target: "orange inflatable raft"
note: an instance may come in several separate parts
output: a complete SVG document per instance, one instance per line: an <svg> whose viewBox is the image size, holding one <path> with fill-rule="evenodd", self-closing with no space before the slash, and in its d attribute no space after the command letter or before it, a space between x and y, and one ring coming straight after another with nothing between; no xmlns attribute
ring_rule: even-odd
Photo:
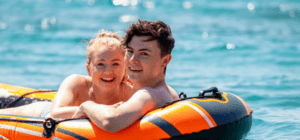
<svg viewBox="0 0 300 140"><path fill-rule="evenodd" d="M65 119L63 120L50 118L23 116L0 114L0 139L31 139L43 139L47 140L76 139L84 140L89 139L139 139L221 139L243 139L250 130L252 123L252 111L244 101L236 95L229 93L219 92L217 88L213 88L199 92L199 96L187 98L184 93L184 98L169 104L159 109L150 112L131 126L115 133L112 133L101 130L88 119ZM0 101L1 107L8 106L12 107L30 103L36 101L46 100L51 101L57 92L46 91L42 90L37 90L21 87L4 84L0 84ZM12 104L9 103L18 100ZM24 93L32 93L27 95Z"/></svg>

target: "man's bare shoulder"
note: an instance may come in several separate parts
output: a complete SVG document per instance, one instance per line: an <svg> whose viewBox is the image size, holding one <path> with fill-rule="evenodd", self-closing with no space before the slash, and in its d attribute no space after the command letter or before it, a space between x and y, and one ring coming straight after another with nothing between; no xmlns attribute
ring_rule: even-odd
<svg viewBox="0 0 300 140"><path fill-rule="evenodd" d="M170 92L174 101L177 100L179 100L179 96L177 92L171 87L168 85L168 89Z"/></svg>
<svg viewBox="0 0 300 140"><path fill-rule="evenodd" d="M158 86L154 88L148 87L143 88L144 92L146 91L151 97L152 98L156 101L156 108L158 108L164 106L166 103L174 101L173 100L173 99L172 95L167 86L163 85L159 86Z"/></svg>

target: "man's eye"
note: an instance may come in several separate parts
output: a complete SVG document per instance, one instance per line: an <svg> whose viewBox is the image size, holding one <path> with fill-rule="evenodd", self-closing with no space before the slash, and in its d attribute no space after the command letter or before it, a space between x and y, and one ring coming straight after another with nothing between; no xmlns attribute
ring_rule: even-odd
<svg viewBox="0 0 300 140"><path fill-rule="evenodd" d="M128 53L133 53L133 51L128 49L127 50Z"/></svg>
<svg viewBox="0 0 300 140"><path fill-rule="evenodd" d="M140 53L143 55L148 56L148 54L143 52L144 53Z"/></svg>
<svg viewBox="0 0 300 140"><path fill-rule="evenodd" d="M104 66L104 64L103 63L99 63L98 66Z"/></svg>

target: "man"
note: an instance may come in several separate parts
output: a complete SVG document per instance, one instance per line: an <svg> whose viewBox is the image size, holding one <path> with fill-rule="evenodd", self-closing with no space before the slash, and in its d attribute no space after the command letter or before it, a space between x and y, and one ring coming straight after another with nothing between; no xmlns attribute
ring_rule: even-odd
<svg viewBox="0 0 300 140"><path fill-rule="evenodd" d="M153 22L140 20L136 23L133 23L126 32L127 33L124 39L123 43L126 48L125 61L125 67L129 77L129 79L133 84L134 95L127 101L118 103L114 105L107 105L97 104L91 101L84 102L80 106L78 111L74 114L73 118L75 118L87 115L95 125L104 130L111 132L116 132L129 126L146 114L146 113L163 106L168 102L171 102L179 99L178 95L172 88L168 87L165 81L166 66L167 66L171 59L171 52L174 46L175 39L173 39L170 27L161 21L157 21Z"/></svg>

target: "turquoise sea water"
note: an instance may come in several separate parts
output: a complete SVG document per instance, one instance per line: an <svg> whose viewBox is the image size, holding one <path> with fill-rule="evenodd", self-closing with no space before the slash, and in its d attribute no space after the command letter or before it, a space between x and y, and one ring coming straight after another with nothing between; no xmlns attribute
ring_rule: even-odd
<svg viewBox="0 0 300 140"><path fill-rule="evenodd" d="M173 0L151 0L147 1L141 0L75 0L55 1L45 0L41 1L29 0L0 0L0 83L4 83L33 88L57 89L64 78L73 73L87 75L85 68L85 52L86 40L96 37L99 30L119 31L122 36L132 22L136 22L138 18L145 20L162 20L171 26L176 43L172 54L173 58L167 69L166 82L178 92L184 91L189 96L196 96L200 90L216 86L222 91L232 92L243 98L254 112L252 128L246 139L300 139L300 2L287 0L201 0L197 1Z"/></svg>

